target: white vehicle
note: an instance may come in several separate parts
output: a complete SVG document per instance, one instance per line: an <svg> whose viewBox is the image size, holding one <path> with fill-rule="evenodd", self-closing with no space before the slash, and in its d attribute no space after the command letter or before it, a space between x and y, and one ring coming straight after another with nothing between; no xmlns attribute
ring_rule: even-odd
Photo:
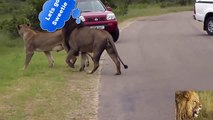
<svg viewBox="0 0 213 120"><path fill-rule="evenodd" d="M201 22L203 22L203 28L209 35L213 35L213 0L196 0L194 8L194 15L193 15L195 20L197 20Z"/></svg>

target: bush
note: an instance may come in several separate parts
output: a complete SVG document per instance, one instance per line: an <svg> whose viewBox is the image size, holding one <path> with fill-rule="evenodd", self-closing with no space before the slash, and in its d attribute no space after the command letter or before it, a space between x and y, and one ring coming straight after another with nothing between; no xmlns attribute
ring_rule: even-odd
<svg viewBox="0 0 213 120"><path fill-rule="evenodd" d="M161 4L160 2L160 7L163 8L175 6L175 3L173 2L162 2Z"/></svg>
<svg viewBox="0 0 213 120"><path fill-rule="evenodd" d="M42 8L43 4L47 1L45 0L29 0L28 4L29 3L31 7L29 8L27 9L29 9L27 13L26 11L26 17L30 22L31 26L37 30L40 30L41 32L40 23L40 22L38 18L39 14L42 10Z"/></svg>
<svg viewBox="0 0 213 120"><path fill-rule="evenodd" d="M27 23L28 23L28 20L23 18L18 18L15 16L13 16L12 19L8 20L5 20L1 21L0 25L0 29L5 31L12 37L17 37L18 35L17 29L16 26L20 24Z"/></svg>
<svg viewBox="0 0 213 120"><path fill-rule="evenodd" d="M120 6L115 9L114 10L115 14L118 15L123 15L127 14L128 10L128 6L124 5L122 6Z"/></svg>
<svg viewBox="0 0 213 120"><path fill-rule="evenodd" d="M184 6L188 4L187 0L179 0L177 3L182 6Z"/></svg>
<svg viewBox="0 0 213 120"><path fill-rule="evenodd" d="M19 4L22 6L17 6L17 9L12 8L14 10L10 11L11 13L8 12L7 9L11 9L11 8L6 6L9 6L9 1L8 3L4 2L4 4L0 4L1 5L5 5L3 9L5 9L4 13L9 14L12 16L7 19L4 19L0 21L0 29L7 32L10 36L15 37L19 36L18 35L17 28L16 30L16 25L20 24L24 24L28 23L32 25L31 26L37 30L41 30L40 26L40 22L38 18L39 13L41 12L42 8L43 5L46 0L29 0L22 4ZM26 0L22 0L24 1Z"/></svg>
<svg viewBox="0 0 213 120"><path fill-rule="evenodd" d="M123 15L127 14L128 10L128 6L130 2L130 0L102 0L103 3L108 6L112 7L114 12L118 15Z"/></svg>

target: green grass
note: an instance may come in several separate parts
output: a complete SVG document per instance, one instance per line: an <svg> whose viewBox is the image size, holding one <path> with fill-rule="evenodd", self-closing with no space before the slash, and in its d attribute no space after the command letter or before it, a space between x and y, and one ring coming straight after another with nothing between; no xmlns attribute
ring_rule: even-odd
<svg viewBox="0 0 213 120"><path fill-rule="evenodd" d="M7 36L8 35L0 34L0 53L1 57L0 62L0 73L1 79L0 77L1 83L0 81L0 86L4 86L7 82L11 82L8 80L11 80L17 78L20 74L17 72L16 72L19 67L21 67L20 64L21 61L23 61L21 56L23 53L23 47L20 46L23 46L23 42L19 39L15 39L11 40L12 39Z"/></svg>
<svg viewBox="0 0 213 120"><path fill-rule="evenodd" d="M202 102L202 107L201 114L200 112L198 119L196 120L213 120L213 91L202 91L198 92L200 99L201 104Z"/></svg>
<svg viewBox="0 0 213 120"><path fill-rule="evenodd" d="M30 64L28 69L24 71L20 69L22 69L24 63L25 55L22 38L12 39L3 34L0 34L0 53L1 57L0 62L0 113L0 119L7 120L60 120L67 119L72 117L81 119L82 116L87 118L89 113L82 115L84 113L77 113L83 108L89 111L92 111L89 105L84 105L87 104L93 100L91 96L91 100L85 101L87 99L85 93L94 94L92 91L96 85L97 80L96 75L88 75L84 72L78 72L79 65L79 61L77 61L76 69L71 69L66 65L65 60L66 54L64 51L58 53L54 52L53 56L55 59L55 65L52 69L48 67L48 62L46 56L42 53L35 53Z"/></svg>
<svg viewBox="0 0 213 120"><path fill-rule="evenodd" d="M191 11L193 10L193 6L177 6L162 8L158 5L150 5L138 4L134 4L129 6L129 9L127 14L122 16L123 15L117 16L119 22L121 22L127 19L132 18L146 16L151 16L163 14L170 13L185 11Z"/></svg>

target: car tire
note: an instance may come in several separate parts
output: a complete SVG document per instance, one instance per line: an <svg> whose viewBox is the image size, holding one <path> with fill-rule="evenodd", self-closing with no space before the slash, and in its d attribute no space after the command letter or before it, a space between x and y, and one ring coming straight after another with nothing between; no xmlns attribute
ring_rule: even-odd
<svg viewBox="0 0 213 120"><path fill-rule="evenodd" d="M213 35L213 17L209 17L206 21L205 24L206 28L206 32L210 35Z"/></svg>
<svg viewBox="0 0 213 120"><path fill-rule="evenodd" d="M113 32L111 34L113 38L113 41L116 42L118 40L119 36L119 29L118 28Z"/></svg>

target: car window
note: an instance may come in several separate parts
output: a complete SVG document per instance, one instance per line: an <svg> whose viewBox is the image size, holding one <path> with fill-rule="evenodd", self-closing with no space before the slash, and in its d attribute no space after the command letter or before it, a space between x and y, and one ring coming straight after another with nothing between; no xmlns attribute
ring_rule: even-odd
<svg viewBox="0 0 213 120"><path fill-rule="evenodd" d="M78 1L78 5L77 5L79 9L83 12L98 11L105 11L105 9L101 3L99 2L101 1L95 0L90 0L92 1L88 0L83 1L85 0L81 1Z"/></svg>

